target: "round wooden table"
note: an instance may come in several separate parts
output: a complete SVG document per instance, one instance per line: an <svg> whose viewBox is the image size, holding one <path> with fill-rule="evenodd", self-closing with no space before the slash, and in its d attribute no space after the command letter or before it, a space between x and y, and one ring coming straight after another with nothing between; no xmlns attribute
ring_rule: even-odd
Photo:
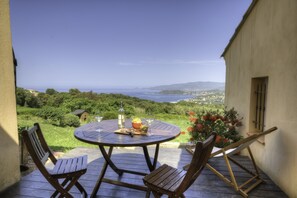
<svg viewBox="0 0 297 198"><path fill-rule="evenodd" d="M144 176L148 174L148 173L137 172L132 170L120 169L114 164L111 158L113 147L130 147L139 146L143 148L144 154L145 159L147 164L150 171L153 171L156 167L159 150L159 144L173 139L180 135L180 128L174 125L157 120L153 122L153 123L149 129L148 135L135 135L133 136L115 133L116 130L118 130L117 120L105 120L101 122L96 122L90 123L80 127L75 130L74 135L77 139L87 143L98 145L101 152L105 160L105 162L102 168L101 172L92 193L91 197L96 197L97 192L102 182L104 182L136 189L140 190L147 191L147 187L113 180L104 177L107 167L110 166L117 174L122 175L124 172L132 174L142 175ZM149 145L156 145L154 157L152 162L151 162L147 147ZM126 120L125 124L125 128L132 128L131 120ZM108 152L104 149L107 145L109 148Z"/></svg>

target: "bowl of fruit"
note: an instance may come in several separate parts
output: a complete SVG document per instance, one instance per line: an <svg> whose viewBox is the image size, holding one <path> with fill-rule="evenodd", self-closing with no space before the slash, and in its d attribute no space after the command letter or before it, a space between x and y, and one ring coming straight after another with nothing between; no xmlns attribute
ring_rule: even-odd
<svg viewBox="0 0 297 198"><path fill-rule="evenodd" d="M135 129L139 130L141 128L142 124L142 122L140 118L136 117L137 118L133 118L132 121L132 127Z"/></svg>

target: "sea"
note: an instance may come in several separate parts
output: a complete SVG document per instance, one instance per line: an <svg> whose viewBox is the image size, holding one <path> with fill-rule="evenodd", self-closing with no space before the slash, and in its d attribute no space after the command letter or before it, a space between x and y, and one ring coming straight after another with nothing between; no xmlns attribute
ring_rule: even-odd
<svg viewBox="0 0 297 198"><path fill-rule="evenodd" d="M179 94L168 94L160 93L160 91L159 90L143 89L96 89L91 91L98 93L114 93L126 95L133 97L137 97L137 98L149 100L157 102L167 102L174 103L178 102L182 100L186 100L190 99L194 97L193 95Z"/></svg>
<svg viewBox="0 0 297 198"><path fill-rule="evenodd" d="M115 88L102 88L100 89L78 89L82 92L85 92L92 91L95 93L110 93L121 94L133 97L137 97L137 98L149 100L157 102L166 102L175 103L183 100L187 100L195 97L193 95L177 94L168 94L160 93L160 91L159 90L155 90L143 88ZM67 92L70 90L68 89L56 89L57 91L62 92ZM34 89L41 92L45 92L46 89Z"/></svg>

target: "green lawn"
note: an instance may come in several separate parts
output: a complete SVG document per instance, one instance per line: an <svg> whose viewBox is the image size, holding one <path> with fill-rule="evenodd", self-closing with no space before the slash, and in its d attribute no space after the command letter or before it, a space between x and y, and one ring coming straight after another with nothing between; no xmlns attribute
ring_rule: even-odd
<svg viewBox="0 0 297 198"><path fill-rule="evenodd" d="M84 143L78 140L74 137L74 132L75 128L73 127L59 127L48 123L44 120L37 117L31 117L30 120L24 119L24 116L18 116L18 121L19 125L26 126L33 126L34 122L38 122L40 125L43 132L45 138L48 144L51 148L52 150L57 151L65 152L72 149L76 147L92 147L96 148L96 146L90 144Z"/></svg>
<svg viewBox="0 0 297 198"><path fill-rule="evenodd" d="M160 120L167 122L171 124L173 124L179 127L180 127L181 131L186 131L184 132L188 131L186 130L189 125L188 124L188 118L185 116L171 116L170 118L156 117ZM181 134L180 136L173 140L172 141L172 142L176 142L185 143L189 142L190 137L188 133L184 133L186 134Z"/></svg>

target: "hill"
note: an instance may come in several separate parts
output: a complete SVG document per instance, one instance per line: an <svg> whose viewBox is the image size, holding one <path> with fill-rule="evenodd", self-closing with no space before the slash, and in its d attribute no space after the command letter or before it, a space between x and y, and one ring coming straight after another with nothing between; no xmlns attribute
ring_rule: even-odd
<svg viewBox="0 0 297 198"><path fill-rule="evenodd" d="M162 85L149 88L153 90L158 90L162 91L167 90L173 90L192 91L197 91L216 90L224 90L225 88L225 83L217 82L202 82L198 81L200 82L193 82L176 84L166 85Z"/></svg>

